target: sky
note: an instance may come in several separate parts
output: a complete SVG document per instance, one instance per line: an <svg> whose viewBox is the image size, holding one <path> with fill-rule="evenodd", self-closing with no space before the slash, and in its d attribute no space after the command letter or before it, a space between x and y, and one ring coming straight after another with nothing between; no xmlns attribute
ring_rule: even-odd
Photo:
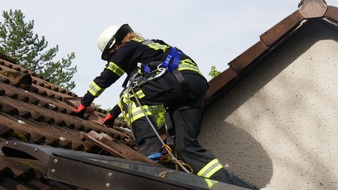
<svg viewBox="0 0 338 190"><path fill-rule="evenodd" d="M212 79L208 75L213 65L221 72L228 68L228 63L260 40L259 36L286 17L298 9L299 0L284 0L280 1L266 0L239 0L235 1L215 0L179 0L163 1L159 0L125 1L103 0L24 0L0 0L0 12L18 9L25 15L25 21L35 20L33 32L41 37L44 36L48 43L48 49L58 45L59 49L55 61L66 58L69 53L74 52L76 57L72 62L72 66L77 66L77 72L72 79L77 86L71 91L81 97L85 94L91 81L103 71L106 62L101 59L101 53L97 46L97 39L101 32L108 26L128 23L133 29L137 33L148 39L160 39L171 45L179 48L186 54L196 61L201 71L207 79ZM100 105L104 109L112 108L118 101L125 75L123 75L119 80L103 92L100 97L96 98L94 103ZM2 15L0 21L4 21ZM328 1L329 6L333 3Z"/></svg>

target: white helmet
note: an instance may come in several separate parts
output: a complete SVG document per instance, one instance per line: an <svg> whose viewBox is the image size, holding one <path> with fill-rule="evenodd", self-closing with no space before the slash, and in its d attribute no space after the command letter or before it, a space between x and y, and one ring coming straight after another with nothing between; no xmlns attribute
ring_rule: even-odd
<svg viewBox="0 0 338 190"><path fill-rule="evenodd" d="M103 52L107 44L112 38L116 33L121 26L115 25L111 25L113 26L110 26L103 31L100 35L97 42L98 48L99 48L101 52ZM113 41L112 45L114 43Z"/></svg>
<svg viewBox="0 0 338 190"><path fill-rule="evenodd" d="M97 43L98 47L102 53L101 59L106 60L108 57L108 53L115 44L119 44L128 33L133 32L132 28L127 24L120 25L122 26L114 25L110 26L103 31L100 35Z"/></svg>

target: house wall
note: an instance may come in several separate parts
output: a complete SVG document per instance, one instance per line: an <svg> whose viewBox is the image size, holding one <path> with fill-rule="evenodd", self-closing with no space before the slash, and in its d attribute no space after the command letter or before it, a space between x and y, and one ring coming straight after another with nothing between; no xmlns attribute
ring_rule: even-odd
<svg viewBox="0 0 338 190"><path fill-rule="evenodd" d="M259 67L227 94L206 111L199 141L206 148L210 150L216 155L229 171L255 185L259 187L272 187L279 190L296 189L320 189L331 190L338 189L338 74L338 33L325 27L319 23L314 23L292 38L268 58Z"/></svg>

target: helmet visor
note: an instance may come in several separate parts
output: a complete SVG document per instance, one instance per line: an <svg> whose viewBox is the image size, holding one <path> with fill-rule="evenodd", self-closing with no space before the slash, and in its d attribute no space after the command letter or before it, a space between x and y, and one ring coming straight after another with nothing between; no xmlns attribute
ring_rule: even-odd
<svg viewBox="0 0 338 190"><path fill-rule="evenodd" d="M116 40L116 35L113 35L113 36L107 43L104 50L103 51L101 57L103 60L107 60L108 56L109 56L109 52L111 51L115 44Z"/></svg>
<svg viewBox="0 0 338 190"><path fill-rule="evenodd" d="M132 28L127 24L123 24L117 31L115 35L113 35L111 39L108 42L105 47L104 51L102 53L101 57L103 60L107 60L108 57L111 52L112 48L114 48L115 44L117 44L117 45L121 43L123 39L128 33L133 32Z"/></svg>

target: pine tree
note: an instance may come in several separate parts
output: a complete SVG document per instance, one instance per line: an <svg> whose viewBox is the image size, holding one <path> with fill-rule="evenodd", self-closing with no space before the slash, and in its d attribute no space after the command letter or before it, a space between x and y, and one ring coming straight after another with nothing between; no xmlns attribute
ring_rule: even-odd
<svg viewBox="0 0 338 190"><path fill-rule="evenodd" d="M70 81L77 70L77 66L71 67L72 61L75 57L75 53L73 52L67 55L67 58L62 58L61 61L54 61L53 59L56 55L59 49L58 45L46 50L48 43L43 35L40 39L38 35L33 33L34 23L34 19L26 23L24 20L25 17L20 10L8 11L3 11L4 22L0 22L0 51L16 59L18 65L22 66L39 74L48 79L52 83L68 90L72 89L76 86L74 81Z"/></svg>

